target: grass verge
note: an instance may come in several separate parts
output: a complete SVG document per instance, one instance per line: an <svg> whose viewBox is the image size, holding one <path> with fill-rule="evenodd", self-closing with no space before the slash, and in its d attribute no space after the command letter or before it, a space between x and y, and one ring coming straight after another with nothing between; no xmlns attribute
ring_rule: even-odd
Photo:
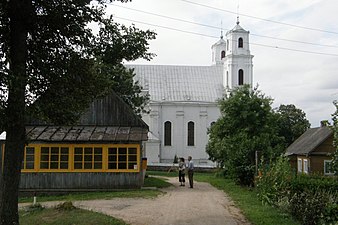
<svg viewBox="0 0 338 225"><path fill-rule="evenodd" d="M172 186L172 184L168 182L165 181L165 179L156 177L147 177L145 178L144 187L149 187L164 188Z"/></svg>
<svg viewBox="0 0 338 225"><path fill-rule="evenodd" d="M37 195L37 201L39 202L54 201L77 201L86 200L101 199L124 198L151 198L156 197L163 193L159 190L120 190L122 191L100 192L96 192L78 193L74 193L62 195L41 196ZM30 197L20 197L19 199L19 203L23 203L32 202L34 198Z"/></svg>
<svg viewBox="0 0 338 225"><path fill-rule="evenodd" d="M207 182L219 189L227 193L235 203L242 211L245 216L252 224L257 225L269 225L273 224L284 225L300 225L300 223L296 221L288 214L284 213L277 209L271 206L267 205L263 205L261 201L258 198L257 193L255 189L244 187L239 186L235 184L233 180L217 177L213 174L200 173L196 173L195 178L198 181L203 182Z"/></svg>
<svg viewBox="0 0 338 225"><path fill-rule="evenodd" d="M109 192L93 192L79 193L75 193L60 195L45 195L37 196L37 202L56 201L77 201L86 200L101 199L124 198L153 198L163 193L161 190L146 190L143 189L139 190L116 190ZM164 179L152 177L149 177L145 179L144 187L151 187L162 188L169 187L171 184L165 181ZM33 202L33 197L19 197L19 203L26 203Z"/></svg>
<svg viewBox="0 0 338 225"><path fill-rule="evenodd" d="M48 209L44 209L40 208L42 209L38 209L27 211L20 211L19 218L20 224L25 225L128 225L121 220L108 216L98 213L80 209L66 210L59 210L55 208Z"/></svg>

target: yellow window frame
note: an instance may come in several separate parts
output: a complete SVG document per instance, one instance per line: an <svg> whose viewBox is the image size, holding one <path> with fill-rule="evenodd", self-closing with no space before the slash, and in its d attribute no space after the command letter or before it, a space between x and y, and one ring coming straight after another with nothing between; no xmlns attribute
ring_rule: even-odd
<svg viewBox="0 0 338 225"><path fill-rule="evenodd" d="M34 147L34 169L25 169L25 166L22 170L23 173L34 172L139 172L141 165L141 148L140 144L30 144L26 146L25 151L24 165L26 165L26 147ZM126 161L126 169L109 169L108 164L108 148L127 148ZM51 153L51 147L59 147L59 158L58 162L59 164L58 169L46 169L40 168L41 162L41 150L44 146L49 148L49 153ZM74 166L75 148L83 148L82 152L84 153L84 147L92 148L92 165L91 169L84 169L83 165L81 169L75 169ZM61 148L68 148L68 169L60 169L61 157ZM95 163L100 161L95 161L95 148L102 148L102 154L100 163L102 163L102 168L95 169ZM136 149L136 154L128 154L130 149ZM136 161L129 160L130 156L136 157ZM130 162L132 167L133 165L133 169L129 169L129 164ZM119 161L117 156L117 166ZM84 160L84 155L81 159ZM49 157L49 163L50 161L50 155Z"/></svg>

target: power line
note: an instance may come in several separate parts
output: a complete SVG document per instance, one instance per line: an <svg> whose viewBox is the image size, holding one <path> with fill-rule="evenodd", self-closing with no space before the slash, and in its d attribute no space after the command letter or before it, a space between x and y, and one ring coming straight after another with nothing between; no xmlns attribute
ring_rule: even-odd
<svg viewBox="0 0 338 225"><path fill-rule="evenodd" d="M292 24L276 21L268 19L266 19L258 17L245 14L241 14L239 13L238 15L241 15L242 16L260 20L272 23L274 23L287 26L295 27L297 28L309 30L321 32L333 34L338 34L338 32L326 30L315 28L308 27ZM237 15L237 13L229 10L222 9L210 6L198 3L187 0L181 0L181 1L200 6L212 9L229 13Z"/></svg>
<svg viewBox="0 0 338 225"><path fill-rule="evenodd" d="M183 30L179 29L166 26L158 25L144 22L136 20L129 19L121 17L115 16L113 17L116 18L129 21L134 22L135 22L147 25L158 27L171 30L187 33L201 36L209 37L214 38L218 38L218 36L207 35L205 34L194 32Z"/></svg>
<svg viewBox="0 0 338 225"><path fill-rule="evenodd" d="M148 25L152 26L180 32L207 37L215 38L219 38L218 36L206 35L201 33L193 32L188 31L161 25L153 24L131 19L115 16L114 17L116 18L132 22L140 23L141 24ZM297 52L314 54L321 55L334 56L338 57L338 54L334 54L318 52L309 51L282 47L268 45L255 43L250 43L251 45L255 45L259 46L272 48L277 49L292 51Z"/></svg>
<svg viewBox="0 0 338 225"><path fill-rule="evenodd" d="M143 13L155 16L173 20L191 24L210 28L215 29L221 29L220 27L204 24L190 21L177 18L154 13L137 9L130 8L123 6L118 5L110 3L110 5L111 5L125 9ZM271 39L284 41L298 43L310 45L315 46L327 47L338 48L338 46L332 45L327 45L309 42L295 40L280 38L263 35L262 35L251 33L252 36L262 37Z"/></svg>

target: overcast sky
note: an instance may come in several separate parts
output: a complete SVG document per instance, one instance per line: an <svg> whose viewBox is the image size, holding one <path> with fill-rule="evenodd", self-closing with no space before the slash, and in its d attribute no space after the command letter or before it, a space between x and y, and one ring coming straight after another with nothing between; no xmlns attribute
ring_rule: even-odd
<svg viewBox="0 0 338 225"><path fill-rule="evenodd" d="M138 60L133 64L190 65L211 65L211 45L218 41L221 33L221 27L225 33L235 26L238 11L240 24L245 29L250 31L250 50L253 57L254 71L254 84L258 84L261 91L275 100L273 106L277 107L281 104L293 104L304 111L313 127L319 126L321 120L331 120L331 114L336 110L332 102L338 98L338 0L332 0L178 0L132 0L132 2L124 3L115 2L108 6L108 12L114 14L116 22L129 25L133 22L138 28L154 30L157 34L157 39L150 42L150 51L158 55L151 61ZM165 17L175 18L171 19Z"/></svg>

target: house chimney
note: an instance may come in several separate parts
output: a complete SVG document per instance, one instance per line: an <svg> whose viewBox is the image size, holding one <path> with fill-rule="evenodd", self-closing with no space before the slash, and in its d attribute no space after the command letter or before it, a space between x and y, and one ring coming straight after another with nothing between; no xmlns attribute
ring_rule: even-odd
<svg viewBox="0 0 338 225"><path fill-rule="evenodd" d="M329 124L328 120L324 120L320 121L320 123L321 127L325 127L329 125Z"/></svg>

